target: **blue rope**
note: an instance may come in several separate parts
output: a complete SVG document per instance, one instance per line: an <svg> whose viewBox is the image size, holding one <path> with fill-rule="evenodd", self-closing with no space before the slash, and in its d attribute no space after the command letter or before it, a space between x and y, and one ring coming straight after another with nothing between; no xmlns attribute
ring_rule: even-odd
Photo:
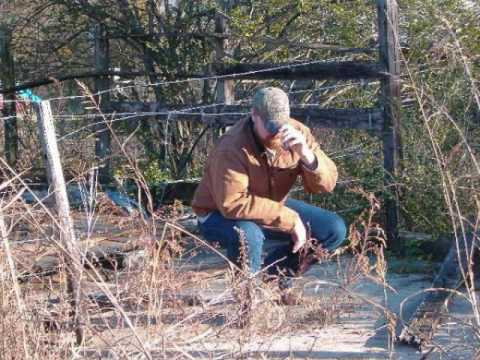
<svg viewBox="0 0 480 360"><path fill-rule="evenodd" d="M30 100L29 101L38 103L42 101L42 99L38 96L34 94L33 94L32 90L28 89L26 90L21 90L18 94L18 95L26 100Z"/></svg>

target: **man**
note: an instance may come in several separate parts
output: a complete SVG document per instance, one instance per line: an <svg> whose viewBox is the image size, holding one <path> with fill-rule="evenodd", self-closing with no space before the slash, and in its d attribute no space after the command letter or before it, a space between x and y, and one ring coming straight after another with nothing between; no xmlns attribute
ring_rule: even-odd
<svg viewBox="0 0 480 360"><path fill-rule="evenodd" d="M336 214L294 199L287 199L288 192L301 175L305 191L312 193L330 192L334 189L337 179L337 169L332 160L322 151L307 127L291 118L288 96L279 88L270 87L257 90L252 102L251 116L239 122L223 135L207 161L203 176L194 196L192 207L198 218L198 225L201 235L208 240L217 242L227 250L227 256L233 262L239 265L240 242L238 229L245 233L249 270L254 273L267 266L267 274L292 276L299 275L299 254L306 241L306 223L311 226L312 237L317 239L326 250L332 251L344 241L346 233L344 221ZM289 244L277 248L262 259L264 241L266 236L274 238L287 237L291 240ZM283 281L283 288L290 281Z"/></svg>

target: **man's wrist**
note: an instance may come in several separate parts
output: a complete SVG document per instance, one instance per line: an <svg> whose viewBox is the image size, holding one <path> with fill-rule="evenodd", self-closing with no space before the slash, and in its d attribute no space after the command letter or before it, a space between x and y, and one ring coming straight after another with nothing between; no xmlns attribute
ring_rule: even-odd
<svg viewBox="0 0 480 360"><path fill-rule="evenodd" d="M296 228L299 221L301 221L301 219L299 215L295 211L295 215L293 221L293 225L290 229L289 233L292 234L294 234L296 232Z"/></svg>
<svg viewBox="0 0 480 360"><path fill-rule="evenodd" d="M308 153L301 157L301 160L304 166L311 170L314 170L317 166L317 159L314 153L310 150Z"/></svg>

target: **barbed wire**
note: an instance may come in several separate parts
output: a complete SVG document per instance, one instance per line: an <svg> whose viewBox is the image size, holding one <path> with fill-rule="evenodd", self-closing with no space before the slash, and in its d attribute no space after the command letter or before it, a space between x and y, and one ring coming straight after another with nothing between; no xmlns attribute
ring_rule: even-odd
<svg viewBox="0 0 480 360"><path fill-rule="evenodd" d="M78 133L102 124L109 124L134 119L139 120L146 117L151 117L160 115L167 116L169 120L177 121L176 115L196 115L202 118L226 116L246 116L249 112L221 112L205 113L204 110L214 107L227 105L223 102L213 104L201 105L175 110L171 110L136 112L122 112L90 114L81 114L55 115L55 119L72 119L91 118L96 119L101 118L102 120L93 122L72 131L58 138L59 142L63 141ZM296 64L292 64L275 66L264 69L233 74L225 75L215 75L196 78L182 79L170 81L163 81L151 84L138 84L121 87L115 87L91 94L50 98L48 101L74 99L86 99L110 92L123 90L131 88L157 86L186 83L192 81L218 80L238 76L266 72L278 69L282 69L293 68L332 61L339 58L331 58L333 59L318 60ZM312 89L291 90L287 93L291 95L306 93L312 93L347 87L362 86L379 83L377 82L363 82L351 82L344 84L338 84L323 86ZM12 102L30 103L35 102L25 98L21 100L12 100ZM9 116L0 119L5 120L19 118L18 116ZM242 99L236 104L248 101L252 96ZM296 104L299 106L319 106L316 104ZM107 131L110 129L106 128L97 131ZM93 108L97 108L97 104L93 104ZM348 103L354 100L348 99Z"/></svg>
<svg viewBox="0 0 480 360"><path fill-rule="evenodd" d="M68 119L72 120L93 119L101 117L111 117L113 120L104 120L95 124L106 123L111 121L126 120L137 117L153 117L157 115L170 116L170 120L172 120L172 116L177 115L200 115L206 117L213 117L225 115L248 115L249 111L243 112L207 112L209 113L201 112L195 112L187 111L174 110L170 111L146 112L136 112L114 113L90 114L68 115L64 115L52 116L56 119ZM318 104L300 103L295 105L299 107L318 107ZM337 103L352 103L356 100L349 99L342 101L337 101ZM177 119L173 118L173 120L182 121L185 119ZM114 119L115 116L120 116L120 119ZM222 104L217 104L217 106L222 106Z"/></svg>
<svg viewBox="0 0 480 360"><path fill-rule="evenodd" d="M176 80L160 82L152 84L138 84L121 87L114 87L95 93L88 95L76 95L61 97L45 99L50 101L57 100L62 100L81 98L86 98L92 96L97 96L109 92L119 91L130 88L139 87L160 86L192 81L199 81L219 79L238 76L270 71L274 70L301 66L305 66L313 64L334 61L335 58L325 60L310 62L311 63L292 64L247 72L228 75L209 76L201 78L193 78ZM378 84L380 81L363 81L361 82L324 86L314 89L291 90L286 93L291 94L295 94L328 90L352 86L362 86L374 84ZM37 102L29 99L23 99L19 100L3 100L2 103L9 104L7 103L29 104Z"/></svg>
<svg viewBox="0 0 480 360"><path fill-rule="evenodd" d="M210 107L227 105L224 103L217 103L203 106L199 106L178 110L151 112L137 112L115 113L108 113L72 115L63 115L54 116L54 118L61 119L70 118L74 117L78 120L85 119L95 119L102 118L102 120L90 123L83 126L59 137L57 141L61 142L74 135L102 124L110 124L135 119L139 120L141 118L158 116L160 115L169 117L169 121L182 121L183 119L172 118L172 115L195 115L207 118L209 117L230 116L247 116L249 112L218 112L214 113L196 112L191 112L194 110L201 110ZM301 103L295 105L306 107L314 107L319 105L317 104ZM340 103L351 103L355 100L349 99L344 101L340 101ZM106 117L112 117L118 115L123 115L118 118L104 119Z"/></svg>
<svg viewBox="0 0 480 360"><path fill-rule="evenodd" d="M149 117L157 115L164 115L168 116L173 114L175 112L170 112L157 112L145 113L142 115L136 114L129 116L122 117L117 119L105 120L100 121L88 124L82 127L64 135L57 139L60 142L73 135L80 132L92 127L103 124L109 124L117 122L124 121L132 119L136 119L144 117ZM213 116L235 115L244 116L248 113L240 112L242 113L235 112L213 113L209 114L200 112L198 113L193 113L184 113L183 114L196 115L205 116ZM179 121L179 119L170 119L170 121ZM182 114L181 112L177 112L178 114Z"/></svg>
<svg viewBox="0 0 480 360"><path fill-rule="evenodd" d="M155 83L137 83L133 85L129 85L111 88L85 95L76 95L61 97L57 97L45 99L51 101L65 100L72 99L87 98L91 96L98 96L112 92L141 87L155 87L159 86L180 84L190 82L213 80L219 80L238 77L247 75L251 75L273 71L278 70L296 68L323 63L334 62L345 57L335 57L327 59L316 60L294 64L287 64L269 67L269 68L223 75L209 75L201 77L192 77L184 79L162 81Z"/></svg>
<svg viewBox="0 0 480 360"><path fill-rule="evenodd" d="M69 137L93 127L103 124L110 124L129 120L134 119L138 119L146 117L151 117L161 115L169 117L168 121L183 121L183 119L172 118L172 115L195 115L200 116L203 118L225 116L248 116L249 112L220 112L216 113L194 112L189 112L190 109L184 109L186 110L170 111L148 112L139 113L140 112L118 118L103 120L87 124L64 135L57 139L59 142L64 140ZM310 104L298 104L298 106L308 106L315 107L319 105L315 104ZM352 99L348 99L342 103L352 103ZM98 115L92 117L97 118L102 117L102 114ZM222 105L221 103L216 105Z"/></svg>
<svg viewBox="0 0 480 360"><path fill-rule="evenodd" d="M322 63L327 63L346 58L343 56L326 59L316 60L294 64L289 64L274 66L268 68L262 69L223 75L213 75L185 78L187 79L170 80L162 81L155 83L138 83L131 85L113 87L86 95L74 95L49 98L44 100L55 101L87 98L91 96L97 96L118 91L140 87L154 87L166 85L171 85L197 81L218 80L239 77L245 75L250 75L284 69L294 68ZM24 98L20 100L2 100L2 103L6 104L13 103L21 103L25 104L38 102L36 101ZM340 87L351 86L347 84L335 85L323 88L324 90L328 89L332 89ZM317 90L305 90L291 91L288 93L298 93L312 91L321 91L322 87ZM429 68L422 71L425 72L436 69L434 68ZM378 81L366 82L367 84L372 83L378 83ZM364 85L364 83L356 83L359 85ZM418 64L419 66L428 64Z"/></svg>
<svg viewBox="0 0 480 360"><path fill-rule="evenodd" d="M191 113L188 111L206 109L214 107L228 105L225 103L213 103L215 104L201 105L188 108L175 110L166 110L166 112L113 112L98 114L78 114L54 115L54 119L67 119L74 120L98 118L100 116L106 116L110 117L117 116L134 116L136 115L140 117L160 115L179 114ZM369 86L379 84L378 80L373 82L357 82L353 83L329 85L313 89L291 90L286 93L288 94L314 93L316 92L348 87L357 86ZM251 96L241 99L236 102L237 105L248 102L251 98ZM21 119L19 115L16 116L0 117L0 120L6 120L14 118ZM298 106L303 106L310 105L314 106L317 104L294 104ZM22 100L18 100L18 102L22 102ZM214 113L210 114L214 116ZM220 115L218 112L216 115ZM233 114L232 112L227 114ZM349 101L354 101L350 99Z"/></svg>
<svg viewBox="0 0 480 360"><path fill-rule="evenodd" d="M327 90L333 90L339 88L347 87L352 86L367 86L376 85L380 83L379 81L369 81L367 82L359 82L343 84L339 84L326 86L323 86L319 88L314 89L294 90L287 92L289 94L295 94L302 93L315 92Z"/></svg>
<svg viewBox="0 0 480 360"><path fill-rule="evenodd" d="M210 108L214 107L228 105L224 102L220 103L217 103L205 105L197 105L190 107L185 108L176 110L169 110L165 109L164 111L160 112L126 112L120 113L116 112L110 113L86 114L73 115L54 115L54 118L60 118L74 116L78 116L92 118L97 118L103 116L132 116L136 114L146 116L161 115L165 113L165 112L169 113L173 113L184 114L189 112L187 111L197 110L201 110Z"/></svg>

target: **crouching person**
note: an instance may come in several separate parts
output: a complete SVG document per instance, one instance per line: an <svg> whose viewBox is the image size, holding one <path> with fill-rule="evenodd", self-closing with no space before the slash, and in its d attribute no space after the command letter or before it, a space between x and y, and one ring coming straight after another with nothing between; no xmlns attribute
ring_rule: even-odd
<svg viewBox="0 0 480 360"><path fill-rule="evenodd" d="M279 285L284 289L290 286L290 277L299 275L301 250L307 239L306 223L310 225L312 237L318 240L324 249L331 252L342 244L346 236L345 222L337 214L287 197L298 176L302 178L305 191L311 193L332 192L337 180L337 168L333 161L323 152L307 127L290 117L290 108L287 94L278 88L269 87L258 90L254 96L250 116L238 122L221 137L207 161L203 176L194 196L192 207L198 218L198 227L203 237L209 241L217 242L225 249L230 260L239 266L240 242L238 228L245 236L249 269L254 273L266 266L268 275L280 276ZM263 247L266 238L278 239L287 236L291 241L286 245L277 247L263 258ZM308 270L302 266L302 271Z"/></svg>

